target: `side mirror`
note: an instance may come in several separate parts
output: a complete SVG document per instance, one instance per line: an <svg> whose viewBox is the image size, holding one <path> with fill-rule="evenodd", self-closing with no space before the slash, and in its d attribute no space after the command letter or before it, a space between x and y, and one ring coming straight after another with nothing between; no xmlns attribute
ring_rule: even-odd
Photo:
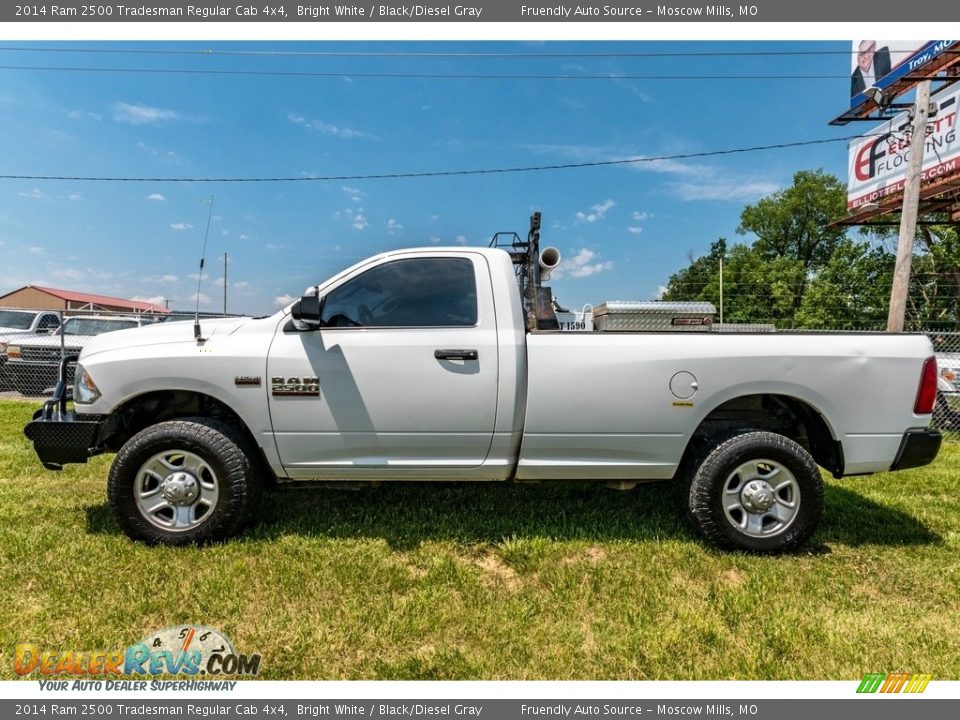
<svg viewBox="0 0 960 720"><path fill-rule="evenodd" d="M321 320L323 305L323 298L319 298L318 288L314 287L312 291L302 296L291 308L291 314L295 325L298 329L305 330L313 330L318 329L321 325Z"/></svg>

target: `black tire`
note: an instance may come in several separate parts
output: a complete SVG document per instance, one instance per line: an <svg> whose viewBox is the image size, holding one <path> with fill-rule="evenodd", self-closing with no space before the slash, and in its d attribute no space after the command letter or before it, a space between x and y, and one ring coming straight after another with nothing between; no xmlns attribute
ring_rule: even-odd
<svg viewBox="0 0 960 720"><path fill-rule="evenodd" d="M804 544L815 531L823 511L824 487L819 468L808 452L795 442L779 434L763 431L747 431L718 443L705 457L693 475L688 492L688 517L706 538L721 548L761 553L780 553L794 550Z"/></svg>
<svg viewBox="0 0 960 720"><path fill-rule="evenodd" d="M128 537L148 543L179 546L219 541L233 536L252 523L260 502L263 480L255 452L241 434L228 424L211 418L186 418L156 424L145 429L128 440L116 455L108 478L108 498L113 515ZM170 473L164 478L147 468L159 468L158 462ZM150 512L148 497L162 506L158 510ZM194 481L192 487L200 492L190 500L190 476ZM174 494L168 507L163 507L168 492ZM182 456L181 470L177 470L176 457Z"/></svg>

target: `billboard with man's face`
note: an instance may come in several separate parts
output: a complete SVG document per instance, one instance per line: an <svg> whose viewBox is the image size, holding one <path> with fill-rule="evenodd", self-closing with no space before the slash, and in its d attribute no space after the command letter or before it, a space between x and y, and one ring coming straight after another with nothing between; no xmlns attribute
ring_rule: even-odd
<svg viewBox="0 0 960 720"><path fill-rule="evenodd" d="M900 41L878 40L855 40L852 45L851 74L851 108L855 108L866 102L865 90L873 86L884 90L909 73L913 73L951 47L957 41Z"/></svg>

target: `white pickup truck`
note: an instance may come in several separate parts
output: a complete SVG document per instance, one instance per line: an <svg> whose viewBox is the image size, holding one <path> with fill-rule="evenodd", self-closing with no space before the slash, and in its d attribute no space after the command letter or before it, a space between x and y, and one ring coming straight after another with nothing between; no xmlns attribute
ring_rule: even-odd
<svg viewBox="0 0 960 720"><path fill-rule="evenodd" d="M160 324L96 337L82 350L71 395L64 382L24 430L49 470L108 451L117 453L107 482L110 505L125 533L138 540L175 545L216 540L238 533L256 517L261 489L271 481L488 481L594 480L627 490L639 481L668 480L685 483L687 511L697 529L721 547L767 553L794 549L810 538L822 513L824 489L818 465L838 477L914 467L932 462L940 448L941 434L927 428L938 385L931 343L922 335L675 332L563 332L537 329L539 269L518 284L516 264L538 249L534 243L519 253L495 249L413 249L380 254L343 271L272 316Z"/></svg>

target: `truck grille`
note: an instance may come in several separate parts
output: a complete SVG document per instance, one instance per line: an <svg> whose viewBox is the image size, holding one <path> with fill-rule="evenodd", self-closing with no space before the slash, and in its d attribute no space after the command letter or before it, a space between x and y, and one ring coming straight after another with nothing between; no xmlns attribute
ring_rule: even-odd
<svg viewBox="0 0 960 720"><path fill-rule="evenodd" d="M21 359L28 362L59 363L61 356L61 349L58 347L54 348L34 347L21 347ZM67 348L63 351L67 354L75 353L77 351Z"/></svg>

